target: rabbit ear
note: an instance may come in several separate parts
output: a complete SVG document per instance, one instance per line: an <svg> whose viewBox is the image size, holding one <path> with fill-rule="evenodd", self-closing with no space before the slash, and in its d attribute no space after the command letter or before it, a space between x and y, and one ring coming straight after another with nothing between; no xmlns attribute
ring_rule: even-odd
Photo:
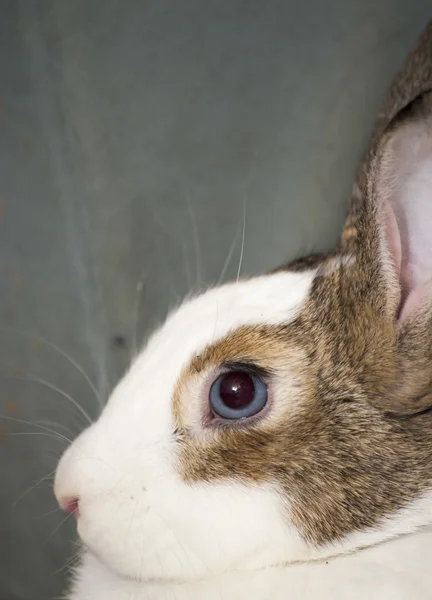
<svg viewBox="0 0 432 600"><path fill-rule="evenodd" d="M373 178L373 202L377 204L377 218L381 221L378 225L381 229L382 240L381 255L384 261L389 261L399 293L398 319L400 323L412 318L429 304L432 313L432 93L405 111L397 126L386 135L377 158Z"/></svg>
<svg viewBox="0 0 432 600"><path fill-rule="evenodd" d="M384 136L378 150L370 176L370 202L375 213L380 241L379 251L382 264L388 266L387 275L399 301L398 312L398 319L400 323L415 315L420 309L430 302L432 311L432 94L428 94L403 111L397 121Z"/></svg>
<svg viewBox="0 0 432 600"><path fill-rule="evenodd" d="M353 284L363 292L358 297L363 311L373 311L380 334L385 360L380 368L381 390L369 401L382 410L400 415L411 415L432 409L432 70L432 23L427 29L394 84L378 121L370 146L360 170L354 187L352 205L338 249L341 254L354 256L356 265Z"/></svg>
<svg viewBox="0 0 432 600"><path fill-rule="evenodd" d="M387 305L393 313L396 344L395 351L397 382L388 389L383 407L399 414L417 414L432 408L432 172L432 93L424 96L404 110L384 136L377 153L370 177L370 202L377 226L379 270L383 276Z"/></svg>

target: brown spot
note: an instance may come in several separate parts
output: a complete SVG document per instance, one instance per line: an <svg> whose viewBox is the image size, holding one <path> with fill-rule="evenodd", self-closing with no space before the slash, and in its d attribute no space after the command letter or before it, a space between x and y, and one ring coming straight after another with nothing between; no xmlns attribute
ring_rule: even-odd
<svg viewBox="0 0 432 600"><path fill-rule="evenodd" d="M343 234L342 235L342 239L343 243L348 243L357 236L357 228L351 225L347 225L344 230Z"/></svg>

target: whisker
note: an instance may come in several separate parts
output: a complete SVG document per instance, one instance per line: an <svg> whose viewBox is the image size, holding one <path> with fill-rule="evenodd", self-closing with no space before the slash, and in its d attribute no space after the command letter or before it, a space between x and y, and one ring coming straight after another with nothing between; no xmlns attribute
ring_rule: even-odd
<svg viewBox="0 0 432 600"><path fill-rule="evenodd" d="M52 515L63 510L61 507L56 507L56 508L36 518L40 519L40 520Z"/></svg>
<svg viewBox="0 0 432 600"><path fill-rule="evenodd" d="M72 440L54 430L32 422L17 418L3 415L0 415L0 419L3 419L23 424L29 425L48 432L55 435L60 438L64 439L68 444L72 444Z"/></svg>
<svg viewBox="0 0 432 600"><path fill-rule="evenodd" d="M192 287L192 281L190 267L187 258L186 246L182 240L181 242L173 232L169 231L165 225L160 219L153 206L151 211L155 222L162 230L163 232L174 240L180 248L184 260L184 264L186 279L189 292Z"/></svg>
<svg viewBox="0 0 432 600"><path fill-rule="evenodd" d="M145 543L146 537L144 533L144 529L142 523L142 521L139 522L140 527L141 539L141 552L139 573L141 574L143 569L144 560L145 554ZM133 593L132 590L130 595L129 600L133 597Z"/></svg>
<svg viewBox="0 0 432 600"><path fill-rule="evenodd" d="M64 519L59 523L42 546L41 550L45 548L48 544L52 538L68 519L70 519L73 515L72 513L68 513Z"/></svg>
<svg viewBox="0 0 432 600"><path fill-rule="evenodd" d="M8 432L7 435L10 436L42 436L55 437L57 438L59 434L57 433L37 432ZM2 418L1 415L0 418Z"/></svg>
<svg viewBox="0 0 432 600"><path fill-rule="evenodd" d="M0 323L0 330L7 331L28 339L31 340L37 341L46 346L49 347L67 360L81 375L85 379L93 393L100 407L103 407L102 399L93 382L86 372L76 360L56 344L37 334L30 334L18 329Z"/></svg>
<svg viewBox="0 0 432 600"><path fill-rule="evenodd" d="M194 242L196 258L196 272L197 286L199 290L202 282L201 253L200 242L198 231L196 215L193 210L191 199L189 192L187 192L186 195L188 210L189 215L192 227Z"/></svg>
<svg viewBox="0 0 432 600"><path fill-rule="evenodd" d="M63 566L58 569L51 575L52 577L69 569L73 569L79 562L81 558L80 554L75 554L72 558L68 559Z"/></svg>
<svg viewBox="0 0 432 600"><path fill-rule="evenodd" d="M258 149L254 149L253 155L251 163L249 168L247 177L244 185L243 202L243 224L242 239L240 257L237 275L237 283L240 276L243 259L245 241L246 221L246 212L248 197L247 191L249 187L253 174L253 168L255 164L258 153Z"/></svg>
<svg viewBox="0 0 432 600"><path fill-rule="evenodd" d="M66 435L71 437L73 439L77 437L77 432L74 432L71 428L66 426L66 424L47 419L39 419L35 422L41 425L52 428L58 432L63 431ZM80 432L82 429L82 423L76 419ZM71 415L74 416L76 415Z"/></svg>
<svg viewBox="0 0 432 600"><path fill-rule="evenodd" d="M238 228L233 241L230 247L229 252L226 259L219 277L219 278L217 282L218 287L222 282L225 276L226 272L231 260L233 253L238 241L238 237L240 232L240 228Z"/></svg>
<svg viewBox="0 0 432 600"><path fill-rule="evenodd" d="M63 451L59 453L55 453L52 451L45 450L45 451L43 455L44 459L48 459L52 462L57 465L63 454Z"/></svg>
<svg viewBox="0 0 432 600"><path fill-rule="evenodd" d="M138 351L138 340L137 342L138 332L139 317L142 295L142 290L143 292L145 282L149 275L149 271L150 270L146 269L142 272L141 276L136 285L136 296L133 311L132 334L132 338L131 357L132 359L137 355Z"/></svg>
<svg viewBox="0 0 432 600"><path fill-rule="evenodd" d="M55 479L54 477L50 477L52 478L48 478L46 482L40 484L39 489L53 489L53 486Z"/></svg>
<svg viewBox="0 0 432 600"><path fill-rule="evenodd" d="M216 312L214 328L212 338L212 342L214 341L216 333L217 323L218 325L219 309L219 304L217 296L216 298Z"/></svg>
<svg viewBox="0 0 432 600"><path fill-rule="evenodd" d="M42 483L47 480L54 475L56 469L52 471L47 475L41 478L34 484L23 492L12 504L12 508L14 507L21 501L32 491Z"/></svg>
<svg viewBox="0 0 432 600"><path fill-rule="evenodd" d="M188 561L192 564L192 561L186 549L173 528L161 514L152 506L152 510L161 520L167 528L174 538L179 545ZM190 548L194 555L199 559L201 563L204 567L206 569L212 574L212 570L208 566L199 554L191 547ZM180 567L182 567L181 561L179 560Z"/></svg>
<svg viewBox="0 0 432 600"><path fill-rule="evenodd" d="M79 559L80 558L75 556L66 561L65 564L53 572L51 573L51 577L53 577L58 574L63 573L63 574L67 572L69 568L73 571L74 566L78 563Z"/></svg>
<svg viewBox="0 0 432 600"><path fill-rule="evenodd" d="M92 420L89 415L81 405L71 396L56 386L42 379L27 374L22 376L3 376L3 378L12 380L25 381L30 381L43 386L54 391L58 393L73 404L85 418L89 425L92 425ZM8 366L7 363L0 363L1 364Z"/></svg>
<svg viewBox="0 0 432 600"><path fill-rule="evenodd" d="M245 241L246 221L246 207L247 197L246 195L243 201L243 221L242 238L239 262L236 281L238 282L240 277L241 269L243 260L244 248Z"/></svg>
<svg viewBox="0 0 432 600"><path fill-rule="evenodd" d="M129 525L127 531L125 535L126 539L128 539L132 536L130 536L133 523L139 506L137 501L135 501L135 506L132 512L131 519L130 517Z"/></svg>

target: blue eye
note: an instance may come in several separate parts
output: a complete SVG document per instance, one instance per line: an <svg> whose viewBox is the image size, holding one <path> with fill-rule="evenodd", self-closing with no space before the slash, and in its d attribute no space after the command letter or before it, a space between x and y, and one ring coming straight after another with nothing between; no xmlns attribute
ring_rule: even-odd
<svg viewBox="0 0 432 600"><path fill-rule="evenodd" d="M257 414L263 409L267 402L267 387L263 381L258 377L243 371L230 371L219 376L214 382L211 387L209 396L210 406L213 412L220 417L233 420L250 417Z"/></svg>

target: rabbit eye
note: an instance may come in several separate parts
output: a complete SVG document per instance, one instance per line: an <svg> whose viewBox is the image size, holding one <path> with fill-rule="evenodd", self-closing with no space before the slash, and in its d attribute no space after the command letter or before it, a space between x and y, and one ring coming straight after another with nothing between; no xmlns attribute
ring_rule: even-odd
<svg viewBox="0 0 432 600"><path fill-rule="evenodd" d="M219 376L214 382L211 387L209 397L211 409L216 415L225 419L238 419L250 417L258 413L263 409L267 402L267 386L260 378L244 371L238 370L227 372Z"/></svg>

